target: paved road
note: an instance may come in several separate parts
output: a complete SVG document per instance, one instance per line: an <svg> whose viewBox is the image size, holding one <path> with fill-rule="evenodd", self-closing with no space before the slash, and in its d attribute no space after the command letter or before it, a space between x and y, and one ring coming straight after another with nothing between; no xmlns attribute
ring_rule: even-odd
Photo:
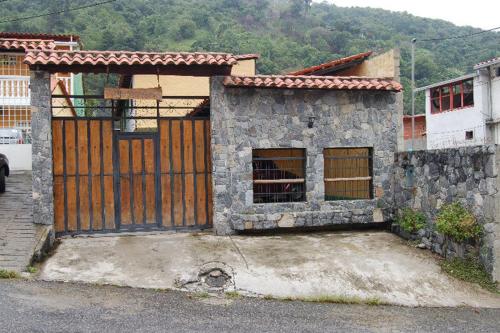
<svg viewBox="0 0 500 333"><path fill-rule="evenodd" d="M13 172L7 177L6 192L0 195L0 268L5 269L19 271L24 270L31 260L36 239L36 229L33 223L32 212L32 180L31 172Z"/></svg>
<svg viewBox="0 0 500 333"><path fill-rule="evenodd" d="M500 327L500 309L440 308L404 308L400 307L323 304L296 302L285 302L243 298L234 300L196 297L184 293L100 286L30 281L12 281L0 280L0 332L132 332L136 331L151 332L272 332L410 332L498 332Z"/></svg>

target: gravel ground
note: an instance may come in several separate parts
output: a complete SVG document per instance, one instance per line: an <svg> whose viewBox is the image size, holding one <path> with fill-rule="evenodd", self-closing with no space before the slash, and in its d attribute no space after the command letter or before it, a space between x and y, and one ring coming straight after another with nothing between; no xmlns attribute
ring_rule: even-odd
<svg viewBox="0 0 500 333"><path fill-rule="evenodd" d="M378 306L327 304L267 300L246 298L233 299L210 297L170 291L160 291L103 286L20 280L0 280L0 332L129 332L133 331L154 332L192 332L196 331L211 332L324 332L328 331L361 332L498 332L500 325L500 309L444 308L411 308L391 306Z"/></svg>

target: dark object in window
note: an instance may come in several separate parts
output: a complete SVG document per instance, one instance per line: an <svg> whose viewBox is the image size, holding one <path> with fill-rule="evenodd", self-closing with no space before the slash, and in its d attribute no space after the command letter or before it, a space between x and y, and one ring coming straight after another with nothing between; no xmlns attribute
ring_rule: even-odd
<svg viewBox="0 0 500 333"><path fill-rule="evenodd" d="M253 179L253 192L254 203L265 203L296 202L305 201L305 149L254 149L252 153Z"/></svg>
<svg viewBox="0 0 500 333"><path fill-rule="evenodd" d="M431 113L436 113L472 106L474 105L473 86L473 78L456 82L440 87L432 88L430 93L431 103Z"/></svg>
<svg viewBox="0 0 500 333"><path fill-rule="evenodd" d="M472 140L474 136L473 131L466 131L465 134L465 139L468 140Z"/></svg>
<svg viewBox="0 0 500 333"><path fill-rule="evenodd" d="M323 153L324 155L324 171L325 193L325 200L329 201L336 200L345 200L368 199L373 198L372 189L372 148L326 148Z"/></svg>

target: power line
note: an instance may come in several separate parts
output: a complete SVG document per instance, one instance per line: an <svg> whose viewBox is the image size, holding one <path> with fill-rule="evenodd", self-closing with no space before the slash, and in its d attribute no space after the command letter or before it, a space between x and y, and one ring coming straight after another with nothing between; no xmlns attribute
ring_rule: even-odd
<svg viewBox="0 0 500 333"><path fill-rule="evenodd" d="M84 9L98 6L110 3L117 1L118 0L109 0L96 3L81 6L69 8L70 9L57 11L41 14L35 15L16 18L0 21L0 24L25 20L47 16L64 13L66 12ZM0 2L3 2L8 0L0 0Z"/></svg>
<svg viewBox="0 0 500 333"><path fill-rule="evenodd" d="M448 37L439 38L421 39L417 41L423 42L432 41L439 41L457 39L466 38L471 37L496 30L500 29L500 25L499 27L492 28L487 30L483 30L479 32L469 34L465 35L452 36Z"/></svg>

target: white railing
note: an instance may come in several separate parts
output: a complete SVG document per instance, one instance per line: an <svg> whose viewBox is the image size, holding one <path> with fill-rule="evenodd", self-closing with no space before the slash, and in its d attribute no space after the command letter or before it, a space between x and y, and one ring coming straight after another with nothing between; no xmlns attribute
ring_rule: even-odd
<svg viewBox="0 0 500 333"><path fill-rule="evenodd" d="M23 76L0 76L0 105L6 105L29 106L30 104L30 78Z"/></svg>
<svg viewBox="0 0 500 333"><path fill-rule="evenodd" d="M62 77L56 76L57 80L59 80L63 82L65 86L66 90L69 95L72 95L72 78L70 77Z"/></svg>

